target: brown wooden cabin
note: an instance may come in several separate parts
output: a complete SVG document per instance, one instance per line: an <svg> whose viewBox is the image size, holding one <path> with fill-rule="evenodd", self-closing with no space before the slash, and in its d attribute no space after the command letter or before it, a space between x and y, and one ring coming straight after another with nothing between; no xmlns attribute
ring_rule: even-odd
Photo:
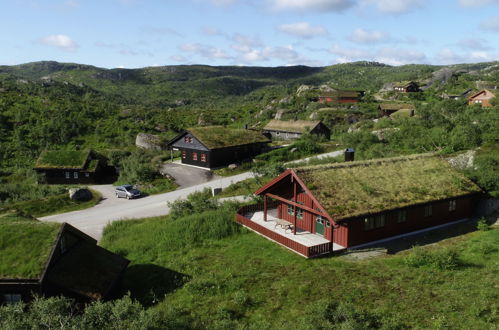
<svg viewBox="0 0 499 330"><path fill-rule="evenodd" d="M256 191L256 195L263 196L264 200L263 204L240 208L236 218L238 222L268 238L306 257L311 257L373 242L470 217L474 199L481 190L463 175L452 168L447 162L432 155L424 154L414 156L351 162L293 169L289 169ZM281 230L283 220L289 225L285 231Z"/></svg>
<svg viewBox="0 0 499 330"><path fill-rule="evenodd" d="M406 93L413 92L418 92L420 91L420 87L419 86L416 82L410 81L406 81L404 82L395 83L394 86L394 90L398 92Z"/></svg>
<svg viewBox="0 0 499 330"><path fill-rule="evenodd" d="M395 103L383 103L378 106L379 116L381 117L385 116L389 116L399 111L403 110L407 112L409 116L413 116L414 114L415 108L413 104Z"/></svg>
<svg viewBox="0 0 499 330"><path fill-rule="evenodd" d="M103 169L105 165L104 158L91 150L73 151L57 150L51 151L45 150L40 155L33 169L42 176L40 183L57 184L90 184L97 183L102 177Z"/></svg>
<svg viewBox="0 0 499 330"><path fill-rule="evenodd" d="M482 106L483 107L491 107L493 106L490 101L495 97L495 94L491 92L491 91L487 89L484 89L468 97L468 105L473 105L478 104Z"/></svg>
<svg viewBox="0 0 499 330"><path fill-rule="evenodd" d="M323 104L335 102L340 103L358 103L364 95L366 93L363 91L359 91L338 90L333 92L325 93L319 95L318 102Z"/></svg>
<svg viewBox="0 0 499 330"><path fill-rule="evenodd" d="M329 128L320 121L315 121L297 120L291 121L275 120L271 120L263 129L263 133L270 137L274 140L292 140L300 138L304 134L311 134L324 137L325 139L329 140L331 132Z"/></svg>
<svg viewBox="0 0 499 330"><path fill-rule="evenodd" d="M173 150L180 150L182 163L209 168L216 168L221 167L251 159L265 150L270 140L259 132L253 130L228 128L219 126L204 127L192 128L184 131L168 142L167 147Z"/></svg>
<svg viewBox="0 0 499 330"><path fill-rule="evenodd" d="M129 261L97 245L96 240L68 224L44 223L34 219L18 218L12 219L0 217L1 228L10 227L8 231L0 233L0 237L4 240L12 243L0 247L0 253L2 257L2 265L0 269L0 303L7 304L22 301L27 302L31 300L34 294L48 297L62 295L72 298L79 302L88 302L94 300L105 300L112 298L119 286L122 275L128 265ZM11 256L18 253L22 259L22 266L17 258Z"/></svg>

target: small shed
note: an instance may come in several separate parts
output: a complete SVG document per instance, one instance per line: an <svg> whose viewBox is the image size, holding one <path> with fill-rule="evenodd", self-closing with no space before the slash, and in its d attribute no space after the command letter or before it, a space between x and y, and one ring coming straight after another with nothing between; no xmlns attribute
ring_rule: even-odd
<svg viewBox="0 0 499 330"><path fill-rule="evenodd" d="M378 106L379 116L381 117L385 116L389 116L395 113L400 111L405 112L405 115L413 116L414 115L415 107L413 104L403 103L383 103Z"/></svg>
<svg viewBox="0 0 499 330"><path fill-rule="evenodd" d="M70 151L64 150L52 150L54 151L45 150L40 155L36 162L34 169L37 173L42 175L43 182L51 184L78 184L82 183L87 184L96 183L100 178L104 164L104 158L91 150L74 150Z"/></svg>
<svg viewBox="0 0 499 330"><path fill-rule="evenodd" d="M263 129L263 133L269 135L272 139L281 140L291 140L296 139L300 137L304 134L313 134L318 136L322 136L327 139L329 139L331 134L330 129L326 126L320 121L295 120L293 121L271 120Z"/></svg>
<svg viewBox="0 0 499 330"><path fill-rule="evenodd" d="M420 91L420 87L419 84L413 81L404 81L400 82L394 83L394 87L393 87L395 91L405 93L414 92L418 92Z"/></svg>
<svg viewBox="0 0 499 330"><path fill-rule="evenodd" d="M25 217L12 213L0 215L0 241L8 243L0 245L0 256L2 257L0 265L0 303L6 304L32 300L34 294L40 294L46 296L64 295L75 299L81 302L111 298L114 291L118 288L121 277L128 265L128 260L101 247L97 246L97 241L67 223L48 223Z"/></svg>

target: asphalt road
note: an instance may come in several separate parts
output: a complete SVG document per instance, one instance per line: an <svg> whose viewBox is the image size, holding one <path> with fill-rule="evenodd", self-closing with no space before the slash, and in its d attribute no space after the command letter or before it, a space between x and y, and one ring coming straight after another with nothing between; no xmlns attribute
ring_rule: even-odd
<svg viewBox="0 0 499 330"><path fill-rule="evenodd" d="M123 199L119 199L114 196L114 189L111 185L97 186L92 186L92 188L102 193L104 201L95 206L88 209L38 218L42 221L53 222L67 222L85 233L98 240L102 237L102 233L105 226L113 221L120 220L126 220L165 215L169 213L169 209L167 202L185 198L190 194L196 191L200 191L206 188L225 188L233 183L241 181L254 176L252 172L247 172L237 175L223 178L162 194L154 195L132 200Z"/></svg>

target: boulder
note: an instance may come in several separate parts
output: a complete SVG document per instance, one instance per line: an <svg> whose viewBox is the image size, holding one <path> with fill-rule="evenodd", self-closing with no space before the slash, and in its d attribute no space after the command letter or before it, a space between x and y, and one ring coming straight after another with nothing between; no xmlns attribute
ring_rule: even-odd
<svg viewBox="0 0 499 330"><path fill-rule="evenodd" d="M236 169L237 168L237 164L230 164L229 166L228 164L228 169Z"/></svg>
<svg viewBox="0 0 499 330"><path fill-rule="evenodd" d="M153 150L161 150L161 143L160 138L156 135L144 133L139 133L136 138L136 146L144 149Z"/></svg>
<svg viewBox="0 0 499 330"><path fill-rule="evenodd" d="M69 191L69 197L71 200L80 201L87 201L91 200L93 196L90 190L86 188L70 188Z"/></svg>
<svg viewBox="0 0 499 330"><path fill-rule="evenodd" d="M462 153L453 157L447 158L447 161L454 167L461 170L469 169L474 167L474 161L476 153L475 149L466 151L468 152Z"/></svg>

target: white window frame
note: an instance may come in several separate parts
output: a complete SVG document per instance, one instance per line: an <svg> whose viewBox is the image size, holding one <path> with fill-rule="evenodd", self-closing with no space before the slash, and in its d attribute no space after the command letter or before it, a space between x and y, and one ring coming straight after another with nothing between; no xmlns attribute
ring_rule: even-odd
<svg viewBox="0 0 499 330"><path fill-rule="evenodd" d="M66 179L70 179L70 172L66 171L65 173L65 177Z"/></svg>
<svg viewBox="0 0 499 330"><path fill-rule="evenodd" d="M78 172L73 172L73 177L74 179L78 179L79 175L78 177Z"/></svg>

